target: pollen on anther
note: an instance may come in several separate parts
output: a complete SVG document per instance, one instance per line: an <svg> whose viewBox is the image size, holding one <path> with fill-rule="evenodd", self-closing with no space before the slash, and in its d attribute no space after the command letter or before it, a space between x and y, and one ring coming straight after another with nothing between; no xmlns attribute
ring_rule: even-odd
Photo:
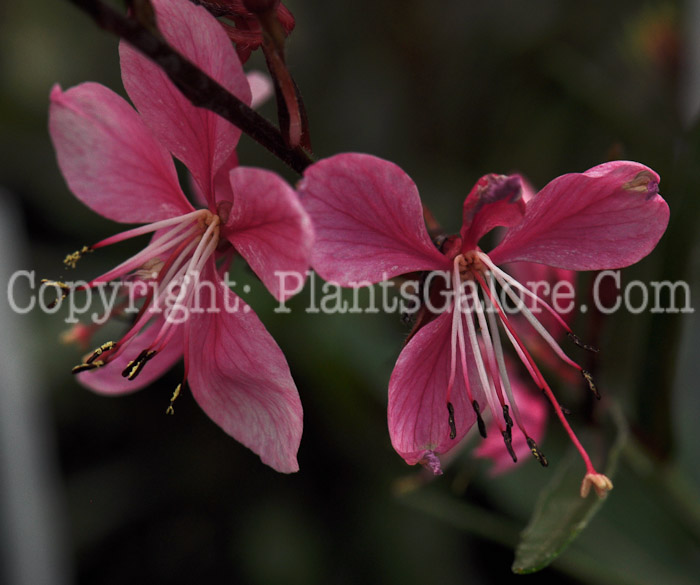
<svg viewBox="0 0 700 585"><path fill-rule="evenodd" d="M143 350L135 360L130 361L122 372L122 376L131 380L135 379L148 361L156 355L156 351L150 350Z"/></svg>
<svg viewBox="0 0 700 585"><path fill-rule="evenodd" d="M99 347L93 351L93 352L85 361L86 364L90 364L94 362L97 357L101 356L104 352L112 350L116 347L117 343L112 341L110 341L103 344Z"/></svg>
<svg viewBox="0 0 700 585"><path fill-rule="evenodd" d="M536 442L530 437L526 437L527 443L533 455L537 460L543 467L548 467L548 460L539 448Z"/></svg>
<svg viewBox="0 0 700 585"><path fill-rule="evenodd" d="M67 255L64 259L63 262L65 266L70 268L75 269L77 263L82 257L84 254L94 251L88 246L83 246L81 249L72 253Z"/></svg>
<svg viewBox="0 0 700 585"><path fill-rule="evenodd" d="M170 400L170 403L166 410L166 414L173 415L175 413L173 405L174 401L177 399L180 394L182 383L180 383L176 387Z"/></svg>
<svg viewBox="0 0 700 585"><path fill-rule="evenodd" d="M89 371L103 366L105 361L99 360L93 360L95 361L80 364L72 368L72 373L77 374L85 371Z"/></svg>
<svg viewBox="0 0 700 585"><path fill-rule="evenodd" d="M582 375L588 384L590 389L596 398L596 399L600 400L601 396L593 379L592 375L589 371L582 369L581 372Z"/></svg>

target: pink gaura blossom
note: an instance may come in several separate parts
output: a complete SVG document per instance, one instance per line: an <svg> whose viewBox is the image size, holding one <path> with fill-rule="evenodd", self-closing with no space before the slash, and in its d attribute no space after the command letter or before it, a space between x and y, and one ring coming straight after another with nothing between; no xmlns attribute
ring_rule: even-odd
<svg viewBox="0 0 700 585"><path fill-rule="evenodd" d="M518 330L524 326L507 312L496 291L501 291L516 304L518 291L570 333L567 323L546 304L498 266L513 262L532 262L570 270L614 269L630 265L650 253L664 232L669 218L668 206L658 193L658 174L636 162L616 161L556 178L535 195L523 194L523 181L519 176L486 175L479 180L464 201L460 234L445 239L439 250L428 235L418 191L410 177L394 164L368 155L348 153L322 160L308 167L299 186L300 196L313 221L316 237L311 266L325 279L347 287L362 281L374 282L420 271L442 276L431 284L427 298L444 297L443 309L423 313L397 361L389 382L388 422L392 445L408 464L424 463L436 473L440 470L438 455L452 450L476 422L483 435L486 428L481 414L487 410L514 460L513 431L520 434L541 464L546 461L527 427L527 418L513 392L505 362L504 344L510 344L536 387L546 396L584 461L587 471L581 488L584 496L593 486L601 496L613 484L595 469ZM560 360L581 373L595 392L590 374L570 358L524 302L518 315ZM487 255L479 246L480 238L498 226L508 228L503 238Z"/></svg>
<svg viewBox="0 0 700 585"><path fill-rule="evenodd" d="M237 166L235 147L241 131L209 111L192 106L157 67L123 42L120 51L123 83L136 109L102 84L85 83L64 91L56 85L51 92L49 127L61 171L74 194L98 214L118 222L145 224L106 239L82 251L95 250L139 235L152 234L150 243L134 256L76 290L94 288L114 280L140 285L142 304L129 330L119 341L104 343L74 369L81 383L98 392L113 395L134 391L152 382L184 356L184 377L200 407L226 432L258 454L263 462L284 473L298 470L296 455L302 432L302 406L283 353L253 311L221 279L233 258L240 254L278 301L287 298L275 277L275 270L305 272L308 267L312 240L311 224L293 189L277 175L265 170ZM185 0L153 0L159 29L170 44L248 105L252 95L242 67L225 32L206 10ZM194 209L179 185L173 155L190 171L196 198L204 202L204 209ZM120 297L112 316L121 316L129 299ZM66 258L73 265L79 253ZM162 299L170 297L170 304L163 306Z"/></svg>

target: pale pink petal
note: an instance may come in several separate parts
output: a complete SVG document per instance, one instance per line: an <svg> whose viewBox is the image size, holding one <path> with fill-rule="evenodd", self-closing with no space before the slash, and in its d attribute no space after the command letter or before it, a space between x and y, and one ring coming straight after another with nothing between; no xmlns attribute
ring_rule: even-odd
<svg viewBox="0 0 700 585"><path fill-rule="evenodd" d="M49 129L61 171L70 189L82 202L101 215L116 221L130 223L147 223L187 213L193 209L181 191L172 159L166 150L160 145L132 107L122 98L104 86L94 83L85 83L63 92L58 85L53 87L50 98Z"/></svg>
<svg viewBox="0 0 700 585"><path fill-rule="evenodd" d="M398 275L420 270L450 269L451 264L436 248L431 241L425 225L421 203L416 186L407 174L393 163L366 154L346 153L324 159L308 167L299 186L299 191L303 204L311 216L316 237L312 265L324 279L352 286L353 282L378 282Z"/></svg>
<svg viewBox="0 0 700 585"><path fill-rule="evenodd" d="M496 423L492 419L487 425L487 437L483 439L474 451L474 455L481 458L489 459L494 463L490 470L492 475L496 475L513 470L516 466L528 461L535 461L525 437L518 427L514 426L512 430L512 446L518 460L515 464L506 447L501 433ZM544 436L549 405L544 397L539 393L529 390L527 386L512 370L509 365L510 381L514 397L521 417L521 421L529 437L540 444Z"/></svg>
<svg viewBox="0 0 700 585"><path fill-rule="evenodd" d="M230 155L237 143L241 133L239 129L209 110L193 106L170 81L160 68L123 41L120 45L122 77L127 92L146 122L164 145L189 168L203 193L211 202L212 181L216 172ZM234 48L220 24L202 7L185 0L153 0L159 29L168 42L177 50L246 104L251 102L250 89Z"/></svg>
<svg viewBox="0 0 700 585"><path fill-rule="evenodd" d="M81 384L98 393L108 395L119 395L133 392L147 386L159 378L175 364L183 355L183 346L182 325L173 325L178 329L164 348L151 358L136 377L132 381L121 375L130 361L136 359L142 350L149 348L165 322L164 317L159 317L150 325L136 336L118 357L101 368L80 373L76 377ZM164 395L164 411L167 404L170 395Z"/></svg>
<svg viewBox="0 0 700 585"><path fill-rule="evenodd" d="M309 268L313 235L310 219L298 200L296 193L282 178L270 171L253 168L239 167L230 172L230 187L233 193L233 205L228 200L230 213L222 234L230 241L274 296L279 300L284 300L291 295L292 286L282 282L282 272L293 273L294 284L302 285ZM218 205L221 209L227 201L219 199Z"/></svg>
<svg viewBox="0 0 700 585"><path fill-rule="evenodd" d="M467 396L466 389L459 365L450 400L454 408L454 417L457 433L454 439L450 439L449 413L447 407L447 393L450 370L450 343L452 323L452 313L447 311L419 330L402 351L395 366L389 384L388 424L392 443L396 451L410 464L418 463L425 458L427 452L445 453L457 445L477 419ZM480 391L475 397L482 404ZM472 388L478 387L474 379ZM466 364L474 363L472 358Z"/></svg>
<svg viewBox="0 0 700 585"><path fill-rule="evenodd" d="M465 200L463 207L463 226L460 234L463 240L463 249L466 251L474 249L481 237L494 228L498 227L515 225L521 221L525 210L525 203L522 198L523 186L521 179L517 174L509 176L490 174L482 177L475 185Z"/></svg>
<svg viewBox="0 0 700 585"><path fill-rule="evenodd" d="M287 473L297 471L298 465L296 456L302 433L302 408L298 393L283 353L252 310L217 278L213 262L209 261L203 272L203 278L216 284L215 304L212 304L209 293L202 294L201 305L203 312L192 312L188 324L188 381L194 397L208 416L227 433L259 455L262 461L278 471ZM215 308L219 312L207 312Z"/></svg>
<svg viewBox="0 0 700 585"><path fill-rule="evenodd" d="M268 101L274 92L273 84L269 76L259 71L254 71L247 72L246 76L250 87L251 95L251 108L256 108Z"/></svg>
<svg viewBox="0 0 700 585"><path fill-rule="evenodd" d="M638 163L626 161L616 161L597 166L584 173L567 174L555 179L528 202L523 221L510 229L502 241L489 255L496 264L511 261L526 260L574 270L593 270L619 268L629 265L641 259L653 249L665 230L669 217L668 206L658 193L659 177L654 171Z"/></svg>

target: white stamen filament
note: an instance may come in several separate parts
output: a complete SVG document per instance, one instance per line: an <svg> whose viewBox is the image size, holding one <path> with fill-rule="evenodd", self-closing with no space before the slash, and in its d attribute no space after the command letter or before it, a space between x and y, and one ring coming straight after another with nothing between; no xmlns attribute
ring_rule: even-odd
<svg viewBox="0 0 700 585"><path fill-rule="evenodd" d="M457 283L454 291L460 300L458 307L460 314L463 314L467 325L469 340L477 369L477 372L488 403L493 413L499 412L499 402L492 382L487 375L485 366L483 362L475 328L470 311L462 311L462 293L456 258L455 265L455 276ZM458 337L463 348L465 347L464 334L461 327L458 330ZM476 291L472 289L471 296L471 300L476 306L479 302L478 295L474 299ZM495 417L499 430L504 431L499 418Z"/></svg>
<svg viewBox="0 0 700 585"><path fill-rule="evenodd" d="M570 358L566 354L543 325L539 321L534 315L515 294L510 286L506 286L507 283L525 292L533 298L540 302L552 311L551 307L514 279L503 272L497 269L500 274L492 270L496 279L513 302L517 304L521 313L539 334L563 361L580 371L580 366ZM490 261L486 262L483 258L487 258L485 254L480 254L484 263L493 265ZM570 331L569 327L565 325L567 331ZM560 321L561 317L557 316Z"/></svg>

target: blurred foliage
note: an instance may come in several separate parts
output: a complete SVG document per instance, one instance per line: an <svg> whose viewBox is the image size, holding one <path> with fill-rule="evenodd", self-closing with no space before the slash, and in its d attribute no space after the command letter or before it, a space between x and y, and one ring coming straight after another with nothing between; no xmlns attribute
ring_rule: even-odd
<svg viewBox="0 0 700 585"><path fill-rule="evenodd" d="M68 517L76 583L90 585L132 582L170 583L493 583L536 578L545 583L694 583L700 570L699 454L698 321L694 314L584 315L577 329L602 348L593 366L605 399L592 407L583 387L555 389L574 413L572 423L579 430L617 401L630 421L630 446L623 449L613 491L592 522L564 555L535 577L518 577L509 572L519 532L527 525L538 495L565 462L565 436L553 422L542 446L551 463L545 471L534 460L496 478L465 449L440 479L428 480L420 469L408 468L392 450L386 428L386 386L407 329L395 315L306 315L310 286L290 303L291 315L274 313L275 304L242 266L237 272L253 289L245 296L285 351L305 405L305 429L299 456L301 471L293 476L277 475L210 422L186 392L177 402L175 417L163 416L181 372L175 371L149 389L113 401L79 388L70 374L79 350L57 344L63 317L34 314L24 317L39 341L45 398L50 409L61 474L58 489ZM700 133L684 110L687 67L700 65L689 59L684 34L700 34L700 22L681 27L687 6L676 2L562 2L555 0L468 2L289 0L297 25L289 40L287 60L305 99L316 156L354 150L393 159L415 179L427 204L449 232L458 230L460 203L476 179L487 172L521 172L539 187L559 174L586 169L611 158L627 158L648 164L662 176L661 191L672 209L670 229L653 255L623 272L623 280L687 280L695 291L699 279L697 245ZM14 196L23 213L32 265L42 277L59 278L64 254L116 231L119 227L93 214L70 194L58 171L46 129L47 99L51 85L98 81L122 93L115 39L103 33L69 3L38 0L0 5L0 184ZM75 274L80 278L114 265L131 251L126 243L87 258ZM256 145L243 139L239 152L243 164L273 167L294 182L297 178ZM272 118L275 105L267 104L261 111ZM258 55L249 66L263 67Z"/></svg>

